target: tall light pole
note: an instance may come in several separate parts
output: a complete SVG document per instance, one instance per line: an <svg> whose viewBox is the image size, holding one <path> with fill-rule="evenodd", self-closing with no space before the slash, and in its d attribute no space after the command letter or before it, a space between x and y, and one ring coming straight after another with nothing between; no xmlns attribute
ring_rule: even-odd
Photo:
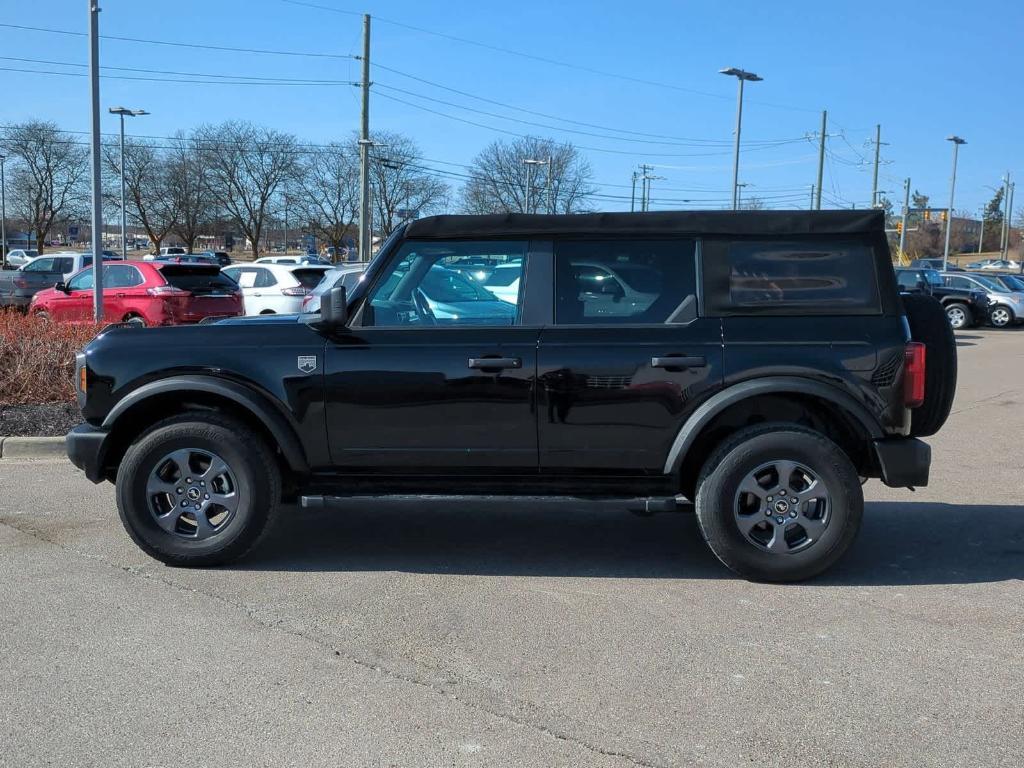
<svg viewBox="0 0 1024 768"><path fill-rule="evenodd" d="M949 254L951 230L952 226L954 199L959 145L966 144L966 140L956 135L947 137L947 141L953 142L953 160L951 181L950 198L947 215L943 263L943 270L947 270Z"/></svg>
<svg viewBox="0 0 1024 768"><path fill-rule="evenodd" d="M360 260L364 263L368 263L372 252L372 225L370 215L371 200L370 185L369 155L371 143L369 130L370 82L370 46L371 18L369 14L363 14L363 40L361 94L361 119L360 138L358 143L360 155L359 239Z"/></svg>
<svg viewBox="0 0 1024 768"><path fill-rule="evenodd" d="M741 199L742 189L744 189L751 184L745 182L743 183L739 183L736 185L737 189L737 207L741 207L742 200Z"/></svg>
<svg viewBox="0 0 1024 768"><path fill-rule="evenodd" d="M95 321L99 323L103 318L102 219L102 174L101 160L99 42L99 9L98 0L88 0L89 14L89 65L91 108L91 219L94 286L93 287L93 312Z"/></svg>
<svg viewBox="0 0 1024 768"><path fill-rule="evenodd" d="M120 107L110 107L108 111L112 114L120 115L120 190L122 258L127 260L126 233L126 205L125 182L125 118L150 114L144 110L135 110L118 106ZM97 257L94 252L94 259Z"/></svg>
<svg viewBox="0 0 1024 768"><path fill-rule="evenodd" d="M5 173L4 168L6 157L5 155L0 154L0 248L2 248L2 254L0 254L2 258L2 265L6 268L7 262L6 214L5 191Z"/></svg>
<svg viewBox="0 0 1024 768"><path fill-rule="evenodd" d="M904 180L904 200L902 213L899 243L899 256L901 263L905 252L905 246L908 224L910 201L910 190L911 180L909 177Z"/></svg>
<svg viewBox="0 0 1024 768"><path fill-rule="evenodd" d="M763 80L759 75L732 67L720 70L720 74L737 77L738 83L738 94L735 139L733 185L733 202L732 206L735 211L738 207L739 201L739 189L738 184L742 114L744 85L745 81L755 82Z"/></svg>

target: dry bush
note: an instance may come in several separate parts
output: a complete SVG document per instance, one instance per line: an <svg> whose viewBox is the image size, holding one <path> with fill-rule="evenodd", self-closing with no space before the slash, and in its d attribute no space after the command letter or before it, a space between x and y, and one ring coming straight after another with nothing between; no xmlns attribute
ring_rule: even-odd
<svg viewBox="0 0 1024 768"><path fill-rule="evenodd" d="M74 377L74 355L96 335L101 327L92 323L71 325L56 323L16 312L0 310L0 406L75 401Z"/></svg>

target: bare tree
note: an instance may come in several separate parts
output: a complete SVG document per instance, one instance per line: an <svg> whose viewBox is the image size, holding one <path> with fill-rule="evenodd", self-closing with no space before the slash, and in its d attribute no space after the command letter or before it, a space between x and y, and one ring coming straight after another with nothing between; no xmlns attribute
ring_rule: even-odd
<svg viewBox="0 0 1024 768"><path fill-rule="evenodd" d="M492 143L476 156L470 166L471 178L462 189L462 207L469 213L493 213L526 212L529 199L529 212L578 213L588 209L588 200L595 190L591 182L592 172L589 163L571 143L560 144L549 138L525 137L509 142L502 140Z"/></svg>
<svg viewBox="0 0 1024 768"><path fill-rule="evenodd" d="M359 197L359 171L357 159L350 145L331 143L325 147L317 149L310 154L297 181L295 190L289 197L290 207L297 212L301 221L308 224L314 233L332 246L335 254L340 253L346 238L357 229Z"/></svg>
<svg viewBox="0 0 1024 768"><path fill-rule="evenodd" d="M196 131L192 140L197 144L203 164L206 169L210 190L243 235L248 239L253 257L258 256L261 238L271 211L271 204L279 190L295 178L299 168L297 142L294 136L244 122L229 121L217 126L204 126Z"/></svg>
<svg viewBox="0 0 1024 768"><path fill-rule="evenodd" d="M215 217L215 201L209 184L206 157L201 145L195 138L187 138L179 131L173 138L168 152L166 185L174 214L172 229L184 244L188 253L192 253L202 228L210 223Z"/></svg>
<svg viewBox="0 0 1024 768"><path fill-rule="evenodd" d="M377 132L372 137L375 146L371 148L370 171L375 227L384 237L388 237L403 218L426 215L442 209L447 205L449 186L423 165L420 149L412 139L394 132ZM357 150L358 146L353 140L353 145Z"/></svg>
<svg viewBox="0 0 1024 768"><path fill-rule="evenodd" d="M174 211L166 182L167 162L160 149L147 141L126 137L124 158L125 168L125 198L126 220L144 228L155 252L159 251L162 242L174 225ZM119 141L109 141L103 145L103 156L108 173L105 182L104 198L120 213L120 189L121 161Z"/></svg>
<svg viewBox="0 0 1024 768"><path fill-rule="evenodd" d="M36 236L36 247L43 252L48 234L57 222L63 221L84 212L87 192L85 185L88 169L88 151L68 134L61 132L54 122L32 121L7 127L0 143L9 159L14 160L10 173L9 200L16 216L25 221Z"/></svg>

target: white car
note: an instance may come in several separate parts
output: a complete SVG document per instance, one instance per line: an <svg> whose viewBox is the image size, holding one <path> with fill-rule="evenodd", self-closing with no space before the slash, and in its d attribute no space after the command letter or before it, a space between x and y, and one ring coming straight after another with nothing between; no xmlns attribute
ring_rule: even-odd
<svg viewBox="0 0 1024 768"><path fill-rule="evenodd" d="M986 270L1019 270L1021 265L1018 261L998 259L996 260L992 260L982 265L979 269Z"/></svg>
<svg viewBox="0 0 1024 768"><path fill-rule="evenodd" d="M150 261L166 259L166 258L174 256L186 255L187 251L184 247L174 246L169 246L159 248L159 253L153 254L154 253L148 254L143 257L143 261Z"/></svg>
<svg viewBox="0 0 1024 768"><path fill-rule="evenodd" d="M38 256L38 250L34 249L11 249L7 255L7 264L12 267L19 267L26 264Z"/></svg>
<svg viewBox="0 0 1024 768"><path fill-rule="evenodd" d="M522 260L498 265L483 282L484 287L502 301L514 305L518 304L520 284L523 270Z"/></svg>
<svg viewBox="0 0 1024 768"><path fill-rule="evenodd" d="M279 256L270 256L257 258L253 263L258 264L293 264L320 265L333 266L330 261L325 261L316 256L306 255L298 255L288 256L283 255Z"/></svg>
<svg viewBox="0 0 1024 768"><path fill-rule="evenodd" d="M236 281L242 289L245 315L284 314L300 313L302 306L302 301L316 286L330 267L318 265L255 263L245 265L234 265L223 269L222 273Z"/></svg>

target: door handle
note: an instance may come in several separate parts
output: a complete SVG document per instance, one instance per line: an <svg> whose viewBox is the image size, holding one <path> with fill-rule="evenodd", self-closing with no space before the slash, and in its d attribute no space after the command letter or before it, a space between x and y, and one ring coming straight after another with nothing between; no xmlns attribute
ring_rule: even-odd
<svg viewBox="0 0 1024 768"><path fill-rule="evenodd" d="M706 366L706 359L702 356L666 355L668 356L656 356L651 358L651 365L653 368L674 369L681 369L702 367Z"/></svg>
<svg viewBox="0 0 1024 768"><path fill-rule="evenodd" d="M118 298L125 297L127 294L123 292L117 292L116 294L115 292L115 297L120 297Z"/></svg>
<svg viewBox="0 0 1024 768"><path fill-rule="evenodd" d="M485 370L492 369L518 369L522 367L522 362L520 358L506 358L494 357L492 358L469 358L468 363L468 368Z"/></svg>

